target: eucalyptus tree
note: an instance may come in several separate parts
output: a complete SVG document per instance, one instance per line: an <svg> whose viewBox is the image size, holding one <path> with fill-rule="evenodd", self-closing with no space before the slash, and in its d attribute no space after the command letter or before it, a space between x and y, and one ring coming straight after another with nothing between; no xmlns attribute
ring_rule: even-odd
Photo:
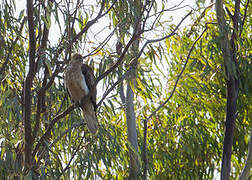
<svg viewBox="0 0 252 180"><path fill-rule="evenodd" d="M186 11L182 1L177 3L135 0L129 1L88 1L78 0L48 1L28 0L26 8L17 15L16 1L2 0L0 8L0 78L1 82L0 113L0 141L1 145L0 170L1 179L31 178L36 179L96 179L149 178L172 179L211 179L221 172L220 165L223 144L227 97L226 93L227 71L232 71L230 75L239 76L239 93L237 100L236 126L233 138L233 152L231 160L232 169L231 176L238 177L244 167L241 178L249 176L248 169L251 156L247 150L252 115L251 110L251 39L251 5L250 1L241 1L240 14L235 11L236 7L231 3L225 3L227 14L225 21L226 27L233 26L233 11L242 21L238 23L238 34L234 40L237 62L231 69L225 64L221 52L223 35L218 30L217 20L212 2L196 1L193 11ZM97 105L98 110L99 129L97 135L91 135L88 131L79 108L72 104L64 87L62 73L73 52L83 53L86 62L95 70L98 93ZM170 17L177 12L184 12L184 16L174 23ZM227 28L229 35L235 32L233 28ZM248 165L244 168L246 154Z"/></svg>

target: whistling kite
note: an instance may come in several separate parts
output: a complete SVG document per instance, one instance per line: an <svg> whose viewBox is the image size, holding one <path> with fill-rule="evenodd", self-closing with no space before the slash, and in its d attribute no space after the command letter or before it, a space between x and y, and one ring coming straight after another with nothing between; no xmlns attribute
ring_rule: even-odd
<svg viewBox="0 0 252 180"><path fill-rule="evenodd" d="M96 114L96 87L93 87L95 83L95 78L93 72L93 70L87 65L82 63L83 59L82 55L78 54L74 54L71 58L71 60L64 72L64 81L65 87L68 91L71 98L74 103L79 103L83 112L84 117L87 122L87 125L90 131L94 134L96 133L98 126L98 122ZM93 89L91 93L90 91L90 97L84 99L84 102L80 102L82 101L84 96L88 94L92 87L94 88Z"/></svg>

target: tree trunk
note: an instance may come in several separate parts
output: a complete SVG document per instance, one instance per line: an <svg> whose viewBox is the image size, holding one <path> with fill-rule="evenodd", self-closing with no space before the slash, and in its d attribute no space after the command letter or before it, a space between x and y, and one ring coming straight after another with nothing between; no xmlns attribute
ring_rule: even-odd
<svg viewBox="0 0 252 180"><path fill-rule="evenodd" d="M129 178L132 179L137 179L137 175L138 175L140 171L139 166L138 149L138 145L136 127L136 120L134 106L134 93L132 89L131 84L131 82L133 86L134 84L135 79L133 79L127 81L127 86L126 101L125 108L126 112L127 128L129 145L130 161L130 167Z"/></svg>
<svg viewBox="0 0 252 180"><path fill-rule="evenodd" d="M31 117L31 104L32 92L31 90L36 71L35 55L36 49L36 44L34 27L33 12L33 0L27 0L27 13L28 19L29 39L29 70L26 78L24 83L23 92L24 97L23 114L23 119L25 132L24 141L25 167L27 171L31 168L32 158L32 149L33 143L32 138Z"/></svg>
<svg viewBox="0 0 252 180"><path fill-rule="evenodd" d="M235 5L235 13L232 17L233 23L233 29L234 29L231 40L228 37L228 28L224 17L223 2L222 0L216 0L216 11L219 29L221 39L220 40L220 44L223 55L224 63L226 72L227 92L226 116L225 127L225 133L223 145L223 150L221 170L221 180L228 180L230 177L232 148L234 132L236 115L237 107L237 102L239 87L239 82L238 67L236 61L236 49L235 42L237 38L238 26L238 20L240 4L240 0L236 0Z"/></svg>
<svg viewBox="0 0 252 180"><path fill-rule="evenodd" d="M231 79L227 81L227 105L226 103L227 108L226 113L225 132L223 147L222 165L221 168L221 178L222 180L226 180L229 179L231 168L231 162L232 148L234 132L236 115L236 105L238 94L238 80L235 79L235 77L232 77Z"/></svg>

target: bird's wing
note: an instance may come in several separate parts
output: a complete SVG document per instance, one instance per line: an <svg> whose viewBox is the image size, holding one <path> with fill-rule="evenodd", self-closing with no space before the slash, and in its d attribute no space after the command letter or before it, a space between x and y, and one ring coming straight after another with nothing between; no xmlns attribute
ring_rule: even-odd
<svg viewBox="0 0 252 180"><path fill-rule="evenodd" d="M94 86L95 82L95 78L92 68L91 68L87 65L86 64L82 64L81 69L83 74L85 78L85 80L89 90L92 90L90 89ZM94 107L95 112L96 110L96 97L97 91L95 86L91 93L90 96L91 94L91 100Z"/></svg>

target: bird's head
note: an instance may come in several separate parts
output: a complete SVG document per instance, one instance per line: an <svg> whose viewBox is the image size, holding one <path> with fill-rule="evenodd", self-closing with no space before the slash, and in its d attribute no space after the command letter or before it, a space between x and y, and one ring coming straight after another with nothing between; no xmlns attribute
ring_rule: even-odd
<svg viewBox="0 0 252 180"><path fill-rule="evenodd" d="M75 53L76 54L72 55L71 59L70 64L77 64L81 65L83 61L83 58L81 54Z"/></svg>

